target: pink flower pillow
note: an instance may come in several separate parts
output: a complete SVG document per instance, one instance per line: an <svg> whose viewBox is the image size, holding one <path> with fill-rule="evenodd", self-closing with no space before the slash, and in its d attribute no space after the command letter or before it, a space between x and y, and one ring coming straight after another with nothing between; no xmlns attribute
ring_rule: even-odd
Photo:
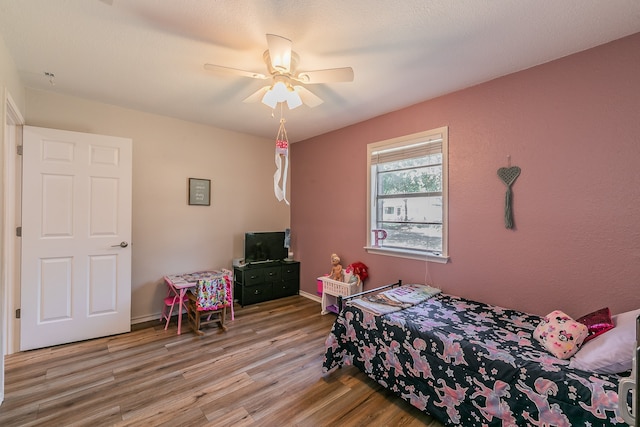
<svg viewBox="0 0 640 427"><path fill-rule="evenodd" d="M588 329L589 334L584 341L585 343L594 338L608 331L614 327L613 321L611 315L609 308L607 307L588 314L577 319L576 321L586 325Z"/></svg>
<svg viewBox="0 0 640 427"><path fill-rule="evenodd" d="M588 334L588 330L587 326L574 320L570 317L561 311L557 310L545 316L534 332L534 337L554 356L561 359L567 359L577 352L584 341Z"/></svg>

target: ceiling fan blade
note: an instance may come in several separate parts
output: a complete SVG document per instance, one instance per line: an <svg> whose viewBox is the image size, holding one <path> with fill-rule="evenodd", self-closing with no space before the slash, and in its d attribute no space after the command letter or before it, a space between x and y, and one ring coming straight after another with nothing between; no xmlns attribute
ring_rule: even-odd
<svg viewBox="0 0 640 427"><path fill-rule="evenodd" d="M279 72L286 73L290 72L291 62L291 56L292 44L291 40L285 38L274 34L266 34L268 49L272 67Z"/></svg>
<svg viewBox="0 0 640 427"><path fill-rule="evenodd" d="M263 74L255 72L243 70L211 64L206 63L208 64L204 64L204 69L218 73L233 75L237 75L245 77L248 77L256 79L265 79L271 76L267 76Z"/></svg>
<svg viewBox="0 0 640 427"><path fill-rule="evenodd" d="M318 70L301 72L296 76L296 80L308 84L342 82L351 82L354 78L354 73L352 67L345 67L341 68Z"/></svg>
<svg viewBox="0 0 640 427"><path fill-rule="evenodd" d="M264 86L243 100L244 103L252 103L256 102L261 101L265 94L270 88L270 86Z"/></svg>
<svg viewBox="0 0 640 427"><path fill-rule="evenodd" d="M297 85L293 88L298 94L304 104L312 108L317 106L323 103L323 100L309 90L302 86Z"/></svg>

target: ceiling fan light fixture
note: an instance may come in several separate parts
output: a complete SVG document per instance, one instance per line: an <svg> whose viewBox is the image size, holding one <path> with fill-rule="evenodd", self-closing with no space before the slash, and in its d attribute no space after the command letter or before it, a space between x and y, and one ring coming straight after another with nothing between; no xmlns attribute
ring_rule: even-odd
<svg viewBox="0 0 640 427"><path fill-rule="evenodd" d="M302 105L302 100L298 93L293 88L289 88L288 90L287 105L290 110L291 110L298 107Z"/></svg>
<svg viewBox="0 0 640 427"><path fill-rule="evenodd" d="M280 81L278 81L273 85L272 90L274 93L278 102L283 102L287 100L288 96L288 91L287 86L284 82Z"/></svg>
<svg viewBox="0 0 640 427"><path fill-rule="evenodd" d="M290 53L289 55L284 55L273 58L272 59L272 64L274 68L285 73L289 71L290 67L291 59Z"/></svg>
<svg viewBox="0 0 640 427"><path fill-rule="evenodd" d="M293 109L301 105L302 105L302 100L297 92L293 87L282 81L277 81L272 87L267 90L262 99L262 103L273 109L279 103L286 102L289 109Z"/></svg>
<svg viewBox="0 0 640 427"><path fill-rule="evenodd" d="M272 67L280 72L287 73L290 71L291 61L292 56L291 51L291 40L287 39L283 37L271 34L267 34L267 40L269 53Z"/></svg>
<svg viewBox="0 0 640 427"><path fill-rule="evenodd" d="M288 92L287 87L285 83L281 81L277 81L271 88L269 88L262 99L262 103L268 106L273 109L278 103L287 101L288 97Z"/></svg>
<svg viewBox="0 0 640 427"><path fill-rule="evenodd" d="M264 104L268 106L273 109L275 108L278 102L277 98L273 89L271 88L267 90L261 101Z"/></svg>

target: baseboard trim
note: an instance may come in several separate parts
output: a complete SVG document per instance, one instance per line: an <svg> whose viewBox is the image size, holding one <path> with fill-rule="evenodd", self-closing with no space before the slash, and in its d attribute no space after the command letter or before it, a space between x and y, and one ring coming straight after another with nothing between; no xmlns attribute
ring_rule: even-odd
<svg viewBox="0 0 640 427"><path fill-rule="evenodd" d="M131 323L132 325L151 321L156 321L160 323L160 320L162 315L159 311L159 313L131 318Z"/></svg>
<svg viewBox="0 0 640 427"><path fill-rule="evenodd" d="M320 303L321 303L321 297L304 291L299 291L299 295L317 302Z"/></svg>
<svg viewBox="0 0 640 427"><path fill-rule="evenodd" d="M131 324L134 325L138 324L152 321L156 321L160 323L160 320L162 315L161 311L157 313L143 316L139 316L131 319ZM308 299L310 299L316 302L321 303L321 298L320 296L303 291L299 291L299 295ZM176 313L172 317L176 316Z"/></svg>

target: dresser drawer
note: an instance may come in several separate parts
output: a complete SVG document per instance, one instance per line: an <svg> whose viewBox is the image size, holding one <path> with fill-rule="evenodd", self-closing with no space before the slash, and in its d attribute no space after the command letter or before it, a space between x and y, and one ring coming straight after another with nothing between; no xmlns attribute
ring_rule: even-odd
<svg viewBox="0 0 640 427"><path fill-rule="evenodd" d="M243 286L251 286L265 282L264 281L264 269L258 269L254 270L249 270L244 273L244 281Z"/></svg>
<svg viewBox="0 0 640 427"><path fill-rule="evenodd" d="M276 266L278 267L271 267L263 269L263 274L264 274L263 278L264 282L275 282L281 280L282 275L281 274L282 270L280 266Z"/></svg>
<svg viewBox="0 0 640 427"><path fill-rule="evenodd" d="M274 298L278 298L296 295L299 293L299 280L286 280L276 283L274 283L273 288L273 292Z"/></svg>
<svg viewBox="0 0 640 427"><path fill-rule="evenodd" d="M299 264L297 263L295 264L286 264L282 266L282 279L286 281L289 280L297 280L299 277Z"/></svg>
<svg viewBox="0 0 640 427"><path fill-rule="evenodd" d="M243 299L243 305L246 305L265 301L269 300L273 298L273 288L272 284L262 284L255 286L247 286L244 288Z"/></svg>

